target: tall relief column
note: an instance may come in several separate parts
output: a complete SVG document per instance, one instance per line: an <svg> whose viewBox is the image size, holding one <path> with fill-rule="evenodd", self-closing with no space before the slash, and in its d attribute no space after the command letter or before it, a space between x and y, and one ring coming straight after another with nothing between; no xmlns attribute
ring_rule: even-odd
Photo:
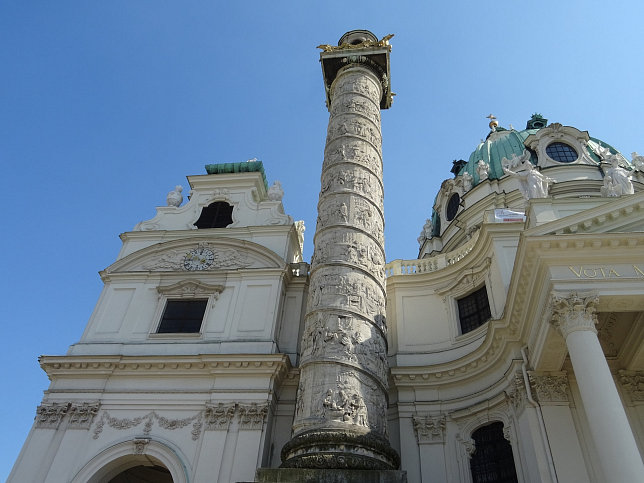
<svg viewBox="0 0 644 483"><path fill-rule="evenodd" d="M398 468L399 457L389 444L387 430L388 374L385 314L384 223L380 110L391 105L388 68L390 48L387 37L379 41L371 32L361 30L348 32L340 40L338 47L322 46L321 59L330 114L322 172L307 311L301 349L301 369L292 439L282 450L283 468L342 468L389 470Z"/></svg>
<svg viewBox="0 0 644 483"><path fill-rule="evenodd" d="M565 339L593 440L606 481L623 482L644 482L644 467L636 443L609 367L597 336L596 324L597 320L596 310L598 296L590 294L573 293L553 293L553 317L552 322Z"/></svg>

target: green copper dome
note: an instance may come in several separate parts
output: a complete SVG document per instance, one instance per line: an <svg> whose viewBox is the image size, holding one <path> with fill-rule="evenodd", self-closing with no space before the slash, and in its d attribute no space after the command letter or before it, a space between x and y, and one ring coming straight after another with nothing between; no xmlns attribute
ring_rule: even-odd
<svg viewBox="0 0 644 483"><path fill-rule="evenodd" d="M471 154L468 160L458 171L457 176L467 172L473 177L473 185L477 185L481 181L477 169L478 162L482 160L489 166L488 179L500 179L504 174L501 162L503 158L509 159L514 155L521 156L526 148L524 141L532 134L536 133L547 125L547 120L535 112L527 123L526 129L519 131L512 129L506 129L500 126L494 127L485 140L481 142ZM612 154L618 154L617 150L608 144L591 136L591 141L598 145L609 149ZM590 158L599 164L601 160L588 144L587 149ZM531 152L531 161L535 166L538 162L536 153Z"/></svg>

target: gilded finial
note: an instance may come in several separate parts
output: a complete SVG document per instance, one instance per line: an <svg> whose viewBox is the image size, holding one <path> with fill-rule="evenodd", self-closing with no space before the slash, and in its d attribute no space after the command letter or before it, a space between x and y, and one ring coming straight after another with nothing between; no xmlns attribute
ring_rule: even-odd
<svg viewBox="0 0 644 483"><path fill-rule="evenodd" d="M495 130L496 130L496 128L499 124L496 118L493 114L489 114L486 118L490 119L489 125L490 129Z"/></svg>

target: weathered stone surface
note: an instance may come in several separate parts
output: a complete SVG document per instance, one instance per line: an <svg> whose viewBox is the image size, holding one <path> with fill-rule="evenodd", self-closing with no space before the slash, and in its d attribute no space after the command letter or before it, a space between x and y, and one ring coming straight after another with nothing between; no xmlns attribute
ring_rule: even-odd
<svg viewBox="0 0 644 483"><path fill-rule="evenodd" d="M406 472L393 470L352 470L330 469L258 469L256 480L259 483L407 483L407 478Z"/></svg>

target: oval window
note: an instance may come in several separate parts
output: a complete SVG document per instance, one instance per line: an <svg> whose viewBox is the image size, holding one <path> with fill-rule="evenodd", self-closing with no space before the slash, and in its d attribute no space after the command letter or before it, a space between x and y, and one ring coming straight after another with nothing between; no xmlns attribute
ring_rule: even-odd
<svg viewBox="0 0 644 483"><path fill-rule="evenodd" d="M547 146L546 151L547 155L552 159L559 162L566 163L572 162L578 159L578 155L574 148L573 148L567 144L560 142L554 142Z"/></svg>
<svg viewBox="0 0 644 483"><path fill-rule="evenodd" d="M450 198L447 205L446 212L446 217L447 221L453 220L456 215L458 211L460 201L460 197L458 193L454 193Z"/></svg>

